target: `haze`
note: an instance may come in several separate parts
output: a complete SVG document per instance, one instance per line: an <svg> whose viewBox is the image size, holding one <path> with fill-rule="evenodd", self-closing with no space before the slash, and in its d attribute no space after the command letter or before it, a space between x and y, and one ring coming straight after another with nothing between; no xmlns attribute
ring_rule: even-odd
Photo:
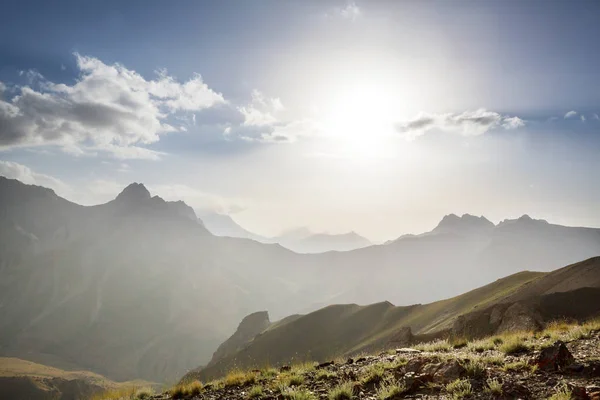
<svg viewBox="0 0 600 400"><path fill-rule="evenodd" d="M34 3L23 1L4 5L5 19L0 28L0 145L0 174L53 188L58 194L81 204L97 204L113 198L130 182L144 182L152 192L170 200L184 200L200 214L210 211L234 215L235 220L249 230L269 237L300 225L317 232L340 233L354 231L378 243L404 234L428 231L447 213L485 215L494 222L526 214L565 225L600 226L600 188L597 184L600 146L600 74L598 6L597 2L347 2L341 1L277 2L91 2Z"/></svg>

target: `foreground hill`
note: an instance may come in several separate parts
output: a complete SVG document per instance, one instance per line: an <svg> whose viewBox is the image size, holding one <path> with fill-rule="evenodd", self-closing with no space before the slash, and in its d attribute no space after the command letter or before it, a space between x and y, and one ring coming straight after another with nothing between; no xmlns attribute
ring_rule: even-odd
<svg viewBox="0 0 600 400"><path fill-rule="evenodd" d="M347 358L340 358L319 364L310 362L244 371L239 370L231 371L222 379L205 382L195 381L185 382L151 398L156 400L177 399L215 400L220 399L244 400L249 399L278 400L351 400L442 399L484 399L488 400L507 399L600 400L600 320L591 320L581 324L552 323L544 331L532 332L505 333L473 341L457 340L452 341L442 340L426 343L410 348L391 349L386 352ZM109 396L105 400L117 399Z"/></svg>
<svg viewBox="0 0 600 400"><path fill-rule="evenodd" d="M55 400L66 400L87 399L96 394L108 391L131 387L149 387L150 383L141 381L120 383L114 382L100 375L84 371L67 371L19 359L0 357L0 399Z"/></svg>
<svg viewBox="0 0 600 400"><path fill-rule="evenodd" d="M175 379L194 367L207 364L215 350L234 330L241 319L255 310L268 310L276 320L290 314L306 314L330 304L351 303L363 304L382 303L376 309L384 316L407 313L409 308L386 312L385 299L397 304L427 303L461 294L516 271L537 269L545 271L600 254L600 229L562 227L524 217L494 226L482 218L447 216L433 232L401 238L391 243L349 251L318 254L297 254L277 244L264 244L252 240L213 236L197 219L192 209L182 202L168 202L150 194L142 184L132 184L111 202L91 207L80 206L56 195L52 190L0 177L0 355L25 359L57 367L90 370L118 381L140 378L156 382ZM423 327L436 325L433 320L422 322Z"/></svg>
<svg viewBox="0 0 600 400"><path fill-rule="evenodd" d="M265 321L266 313L256 313L242 322L235 335L222 345L205 368L193 372L187 375L204 380L218 377L235 368L247 369L269 365L274 366L301 360L323 361L339 356L350 356L361 352L379 350L450 336L471 337L515 330L533 330L542 328L545 322L559 318L583 319L600 314L600 256L547 273L522 272L453 298L429 304L395 308L390 302L379 303L367 306L341 305L330 306L303 316L294 316L281 322L270 325Z"/></svg>

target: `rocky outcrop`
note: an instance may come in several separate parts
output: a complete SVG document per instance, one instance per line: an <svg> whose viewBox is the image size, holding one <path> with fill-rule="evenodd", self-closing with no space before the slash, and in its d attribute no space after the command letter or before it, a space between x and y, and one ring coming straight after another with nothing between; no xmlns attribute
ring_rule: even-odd
<svg viewBox="0 0 600 400"><path fill-rule="evenodd" d="M242 348L247 343L266 329L271 325L267 311L259 311L251 314L245 317L240 323L235 333L228 339L220 345L213 355L209 365L213 364L225 357L234 353Z"/></svg>

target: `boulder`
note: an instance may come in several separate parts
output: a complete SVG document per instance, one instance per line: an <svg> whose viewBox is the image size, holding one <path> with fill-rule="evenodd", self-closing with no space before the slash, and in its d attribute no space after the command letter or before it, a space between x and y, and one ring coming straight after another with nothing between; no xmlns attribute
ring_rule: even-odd
<svg viewBox="0 0 600 400"><path fill-rule="evenodd" d="M557 341L552 346L542 349L536 359L535 362L540 370L551 371L563 370L574 362L574 358L563 341Z"/></svg>
<svg viewBox="0 0 600 400"><path fill-rule="evenodd" d="M435 372L434 377L435 381L438 381L444 383L448 383L465 376L466 370L459 362L455 360L451 360L444 364Z"/></svg>

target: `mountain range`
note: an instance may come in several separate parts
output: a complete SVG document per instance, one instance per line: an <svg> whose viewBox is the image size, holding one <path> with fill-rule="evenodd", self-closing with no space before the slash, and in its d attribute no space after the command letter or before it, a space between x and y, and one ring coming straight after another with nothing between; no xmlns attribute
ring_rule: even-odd
<svg viewBox="0 0 600 400"><path fill-rule="evenodd" d="M424 305L396 306L386 301L362 307L356 304L332 305L305 315L293 315L271 324L267 311L254 313L243 319L235 333L217 349L208 365L188 374L183 380L197 379L207 381L220 377L235 368L246 370L268 366L280 366L306 360L324 362L337 357L347 358L362 353L371 353L447 337L473 338L511 331L540 330L548 321L574 319L580 321L600 315L600 257L596 257L547 273L529 271L517 273L456 297Z"/></svg>
<svg viewBox="0 0 600 400"><path fill-rule="evenodd" d="M0 177L0 356L15 357L60 368L75 368L92 371L120 381L139 378L160 382L177 379L190 369L209 363L215 350L235 329L242 317L258 310L268 310L271 317L277 319L296 314L308 314L330 304L383 304L382 309L394 304L406 306L452 297L522 270L549 271L600 254L600 229L560 226L525 216L495 225L481 217L447 215L433 231L424 234L404 236L386 244L345 251L332 251L316 254L299 254L279 245L241 238L214 236L196 217L194 211L183 202L168 202L150 194L142 184L131 184L111 202L95 206L80 206L56 195L52 190Z"/></svg>
<svg viewBox="0 0 600 400"><path fill-rule="evenodd" d="M268 237L256 234L247 230L241 226L229 215L214 213L205 213L200 218L206 228L215 236L242 238L249 239L268 244L278 243L284 247L298 253L323 253L329 251L348 251L365 247L373 244L367 239L354 232L350 232L343 234L314 233L306 228L298 228L285 232L278 236L272 237Z"/></svg>

